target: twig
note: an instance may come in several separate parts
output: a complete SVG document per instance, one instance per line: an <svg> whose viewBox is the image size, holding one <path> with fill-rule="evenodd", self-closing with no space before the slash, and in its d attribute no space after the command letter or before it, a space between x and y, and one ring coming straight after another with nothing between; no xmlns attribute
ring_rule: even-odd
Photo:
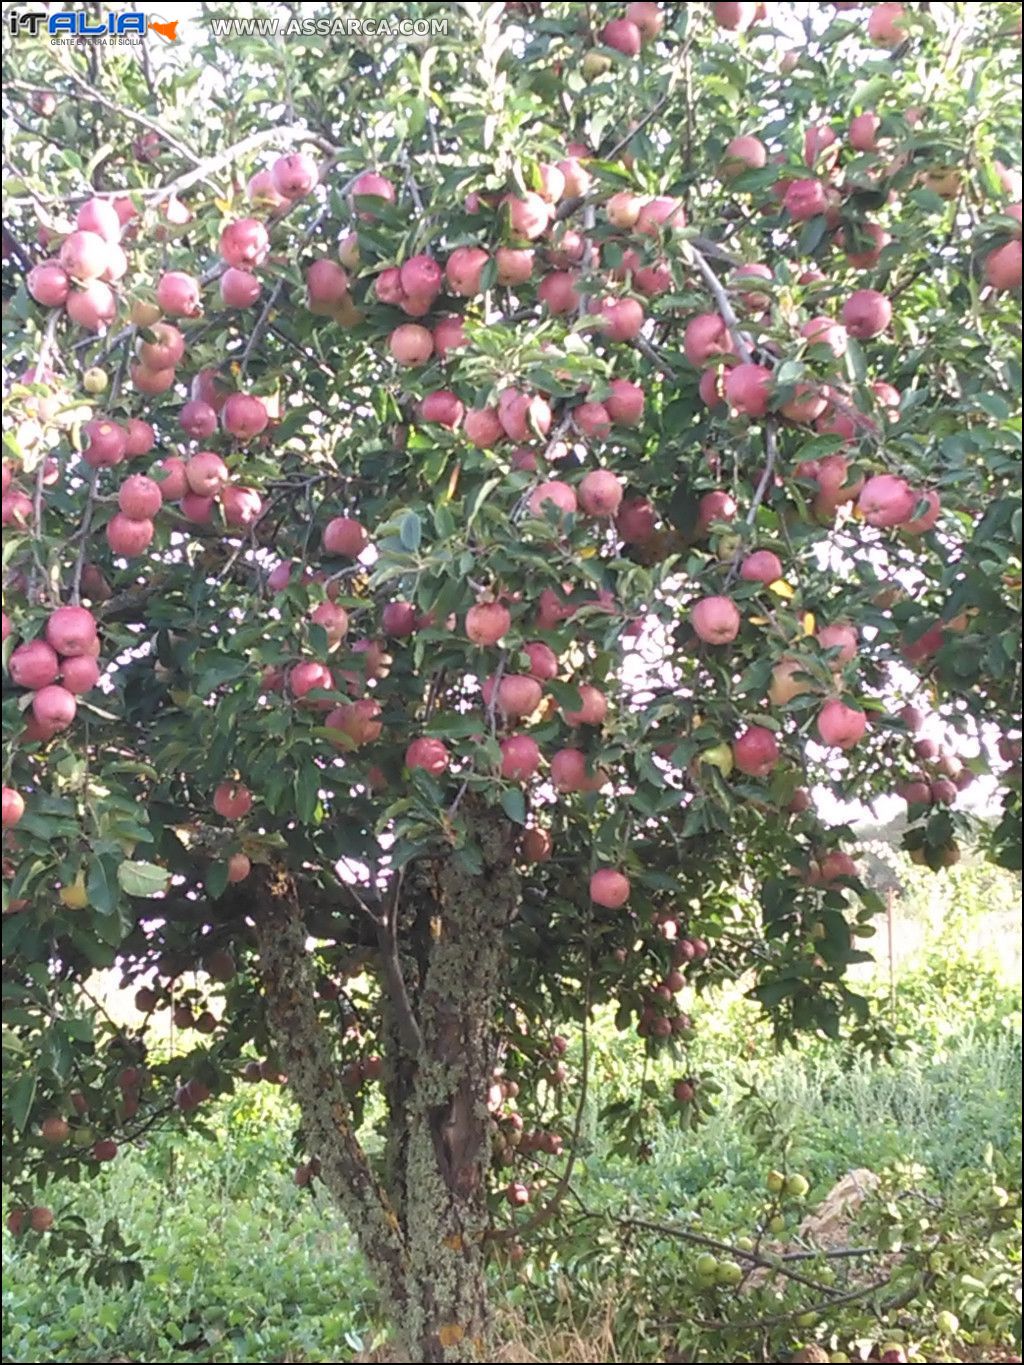
<svg viewBox="0 0 1024 1365"><path fill-rule="evenodd" d="M644 127L648 125L667 104L680 77L688 65L689 52L694 40L692 30L685 40L680 52L680 59L671 71L664 93L638 122L622 137L618 140L608 152L602 155L602 159L612 161Z"/></svg>
<svg viewBox="0 0 1024 1365"><path fill-rule="evenodd" d="M617 1226L653 1232L659 1235L673 1237L718 1252L726 1254L782 1276L824 1295L830 1293L828 1286L786 1268L779 1259L773 1260L755 1252L745 1251L731 1245L674 1224L667 1224L640 1218L624 1218L597 1212L587 1212L583 1216L590 1219L607 1218Z"/></svg>
<svg viewBox="0 0 1024 1365"><path fill-rule="evenodd" d="M690 243L689 247L694 261L708 289L715 301L720 314L734 341L739 355L745 363L753 363L753 355L727 293L718 277L712 269L702 251Z"/></svg>
<svg viewBox="0 0 1024 1365"><path fill-rule="evenodd" d="M241 358L241 375L246 375L250 358L270 319L271 312L285 284L285 278L283 274L274 285L249 336ZM299 249L305 246L314 236L327 212L326 201L306 229L300 240Z"/></svg>
<svg viewBox="0 0 1024 1365"><path fill-rule="evenodd" d="M811 1307L801 1306L789 1312L768 1317L743 1321L727 1321L692 1318L687 1320L706 1330L750 1331L786 1324L808 1313L818 1315L829 1312L838 1306L871 1296L891 1282L891 1277L840 1295L833 1296Z"/></svg>
<svg viewBox="0 0 1024 1365"><path fill-rule="evenodd" d="M635 348L656 366L663 375L668 378L675 378L677 373L645 337L639 335L634 338L632 343Z"/></svg>
<svg viewBox="0 0 1024 1365"><path fill-rule="evenodd" d="M81 98L97 104L124 119L137 124L157 134L164 143L195 167L203 166L202 159L189 147L168 131L163 123L137 111L127 108L108 98L71 68L58 62L59 69L78 89ZM36 87L19 82L8 82L8 88L33 91Z"/></svg>
<svg viewBox="0 0 1024 1365"><path fill-rule="evenodd" d="M80 603L81 582L93 512L95 504L99 477L99 469L93 469L89 481L80 531L80 538L73 571L71 589L71 603L76 605Z"/></svg>
<svg viewBox="0 0 1024 1365"><path fill-rule="evenodd" d="M776 427L773 419L767 419L764 430L765 465L745 520L748 525L753 525L757 511L773 481L778 452Z"/></svg>

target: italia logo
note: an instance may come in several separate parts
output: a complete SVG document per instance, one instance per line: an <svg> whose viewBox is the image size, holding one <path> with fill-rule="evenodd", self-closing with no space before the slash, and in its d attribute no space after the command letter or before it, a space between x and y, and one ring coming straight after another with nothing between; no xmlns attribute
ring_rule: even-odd
<svg viewBox="0 0 1024 1365"><path fill-rule="evenodd" d="M143 37L151 30L168 43L177 41L178 21L163 21L137 13L112 13L95 20L83 11L64 11L48 15L41 11L25 11L11 10L8 15L8 30L12 37L28 36L36 38L45 35L51 38L102 39L106 38Z"/></svg>

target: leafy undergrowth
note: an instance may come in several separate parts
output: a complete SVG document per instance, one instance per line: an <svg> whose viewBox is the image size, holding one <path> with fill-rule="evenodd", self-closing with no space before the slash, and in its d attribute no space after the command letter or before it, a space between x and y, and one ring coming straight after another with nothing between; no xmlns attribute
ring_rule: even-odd
<svg viewBox="0 0 1024 1365"><path fill-rule="evenodd" d="M738 996L704 1005L695 1061L723 1087L716 1111L697 1132L665 1126L655 1099L672 1082L669 1068L641 1072L621 1055L612 1031L593 1031L595 1099L583 1119L581 1158L558 1231L519 1261L496 1268L502 1360L786 1360L813 1342L837 1358L864 1359L892 1342L921 1360L1006 1360L1019 1349L1021 1052L1019 995L996 974L941 951L903 976L890 1022L901 1043L888 1062L830 1044L776 1055ZM87 1231L96 1243L114 1218L105 1257L91 1263L104 1283L69 1274L67 1262L49 1255L46 1237L3 1238L4 1359L11 1361L299 1361L363 1359L383 1346L373 1291L344 1224L321 1194L294 1187L293 1115L280 1091L250 1086L212 1109L213 1142L198 1133L156 1132L143 1150L127 1151L88 1183L53 1195L58 1225ZM786 1262L815 1285L747 1275L751 1263L689 1240L696 1235L756 1254L802 1248L800 1226L841 1177L858 1168L882 1179L839 1238L870 1254ZM633 1099L646 1160L610 1150L598 1119L602 1106L625 1098ZM773 1167L792 1183L795 1195L768 1190ZM142 1279L131 1279L132 1244L145 1264ZM856 1295L832 1308L829 1298Z"/></svg>

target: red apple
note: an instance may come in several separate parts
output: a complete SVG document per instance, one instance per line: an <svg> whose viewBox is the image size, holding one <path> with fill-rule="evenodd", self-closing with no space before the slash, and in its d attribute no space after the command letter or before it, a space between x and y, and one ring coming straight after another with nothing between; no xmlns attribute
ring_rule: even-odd
<svg viewBox="0 0 1024 1365"><path fill-rule="evenodd" d="M602 404L614 424L630 426L638 425L643 421L644 407L644 392L640 386L624 379L612 379L609 385L609 392Z"/></svg>
<svg viewBox="0 0 1024 1365"><path fill-rule="evenodd" d="M904 479L891 475L883 474L871 477L864 484L858 500L858 508L867 524L877 527L889 527L910 521L917 501L913 491Z"/></svg>
<svg viewBox="0 0 1024 1365"><path fill-rule="evenodd" d="M566 723L572 726L588 725L593 726L602 725L607 714L608 704L606 697L599 689L590 684L582 683L578 687L581 700L578 709L570 710L563 708L563 713Z"/></svg>
<svg viewBox="0 0 1024 1365"><path fill-rule="evenodd" d="M31 640L18 645L13 651L8 662L8 670L11 680L16 686L35 691L56 682L60 667L57 652L43 640Z"/></svg>
<svg viewBox="0 0 1024 1365"><path fill-rule="evenodd" d="M851 335L861 340L872 339L886 330L892 320L892 308L888 297L875 290L866 289L856 291L845 301L842 311L842 321Z"/></svg>
<svg viewBox="0 0 1024 1365"><path fill-rule="evenodd" d="M148 520L153 518L162 506L163 498L160 484L148 476L140 474L132 474L125 480L118 492L118 504L122 512L128 517L134 520Z"/></svg>
<svg viewBox="0 0 1024 1365"><path fill-rule="evenodd" d="M752 363L742 363L728 370L725 375L724 388L726 400L735 412L753 418L764 416L767 411L772 385L772 373L767 367Z"/></svg>
<svg viewBox="0 0 1024 1365"><path fill-rule="evenodd" d="M732 749L735 765L741 772L754 777L766 777L775 767L781 756L778 742L773 732L765 727L755 725L748 728L733 742Z"/></svg>
<svg viewBox="0 0 1024 1365"><path fill-rule="evenodd" d="M900 3L881 3L872 5L867 26L867 33L870 40L875 46L894 48L900 45L906 37L905 24L905 7Z"/></svg>
<svg viewBox="0 0 1024 1365"><path fill-rule="evenodd" d="M32 703L32 713L41 728L52 733L67 729L74 720L77 710L77 702L73 693L66 688L57 684L50 684L35 691Z"/></svg>
<svg viewBox="0 0 1024 1365"><path fill-rule="evenodd" d="M827 700L818 715L816 725L819 737L826 746L847 750L855 746L865 734L867 727L867 716L862 710L848 706L837 698Z"/></svg>
<svg viewBox="0 0 1024 1365"><path fill-rule="evenodd" d="M594 873L591 877L589 885L590 897L595 904L610 909L619 909L627 903L631 890L629 879L622 873L614 869L604 868Z"/></svg>
<svg viewBox="0 0 1024 1365"><path fill-rule="evenodd" d="M91 652L97 642L97 625L93 614L86 608L75 605L57 607L49 616L44 633L46 641L60 655L77 655Z"/></svg>
<svg viewBox="0 0 1024 1365"><path fill-rule="evenodd" d="M317 184L319 179L319 170L313 158L304 153L293 153L279 157L270 168L274 188L286 199L292 201L307 196Z"/></svg>
<svg viewBox="0 0 1024 1365"><path fill-rule="evenodd" d="M487 252L480 247L464 246L456 248L448 259L445 269L445 276L449 289L454 293L468 297L475 296L481 292L481 277L489 259ZM546 220L547 210L546 205L544 211Z"/></svg>
<svg viewBox="0 0 1024 1365"><path fill-rule="evenodd" d="M7 829L16 826L22 818L25 808L24 798L18 791L5 785L2 790L2 828Z"/></svg>
<svg viewBox="0 0 1024 1365"><path fill-rule="evenodd" d="M541 681L547 681L556 678L559 670L557 657L548 645L541 642L529 642L522 647L529 660L529 670L532 677Z"/></svg>
<svg viewBox="0 0 1024 1365"><path fill-rule="evenodd" d="M750 171L764 168L767 163L767 151L764 145L757 137L742 135L734 138L727 144L719 170L722 179L729 182Z"/></svg>
<svg viewBox="0 0 1024 1365"><path fill-rule="evenodd" d="M94 418L84 424L83 433L87 439L87 444L82 454L84 461L93 469L109 468L124 460L127 452L127 434L124 428L112 421L102 418Z"/></svg>
<svg viewBox="0 0 1024 1365"><path fill-rule="evenodd" d="M232 394L225 400L221 413L221 422L224 430L242 440L248 440L265 430L269 422L269 415L265 404L258 396L238 392Z"/></svg>
<svg viewBox="0 0 1024 1365"><path fill-rule="evenodd" d="M96 232L79 230L71 233L63 242L59 253L60 264L69 277L83 284L102 276L107 269L109 258L108 243Z"/></svg>
<svg viewBox="0 0 1024 1365"><path fill-rule="evenodd" d="M501 755L500 774L504 779L524 782L534 776L540 763L540 749L534 740L528 736L519 734L510 736L503 740L500 745Z"/></svg>
<svg viewBox="0 0 1024 1365"><path fill-rule="evenodd" d="M556 271L545 276L538 287L538 299L553 313L559 315L576 311L580 307L581 297L577 291L578 275L572 271Z"/></svg>
<svg viewBox="0 0 1024 1365"><path fill-rule="evenodd" d="M433 422L452 430L457 429L465 414L465 409L460 399L451 390L438 390L424 396L419 405L418 412L421 419L426 422Z"/></svg>
<svg viewBox="0 0 1024 1365"><path fill-rule="evenodd" d="M503 202L507 210L510 229L514 237L533 240L541 236L547 229L551 220L552 209L539 194L528 192L522 198L511 195L506 195Z"/></svg>
<svg viewBox="0 0 1024 1365"><path fill-rule="evenodd" d="M1018 238L1008 242L989 253L984 262L984 275L986 283L998 291L1016 290L1022 286L1022 243Z"/></svg>
<svg viewBox="0 0 1024 1365"><path fill-rule="evenodd" d="M740 568L740 578L745 581L756 582L768 585L781 579L783 575L783 566L778 556L768 550L758 550L745 557Z"/></svg>
<svg viewBox="0 0 1024 1365"><path fill-rule="evenodd" d="M370 540L365 529L359 521L351 517L341 516L332 519L323 530L322 545L326 554L357 558L366 548Z"/></svg>
<svg viewBox="0 0 1024 1365"><path fill-rule="evenodd" d="M269 252L270 242L266 228L260 220L249 217L229 223L221 232L219 247L221 257L227 266L249 269L263 264Z"/></svg>
<svg viewBox="0 0 1024 1365"><path fill-rule="evenodd" d="M63 306L67 300L71 285L70 278L61 264L51 259L33 267L26 278L26 287L31 297L42 306L50 308Z"/></svg>
<svg viewBox="0 0 1024 1365"><path fill-rule="evenodd" d="M349 739L354 749L375 741L380 737L383 727L379 718L381 714L381 705L372 698L366 698L332 709L325 718L325 726L338 731Z"/></svg>
<svg viewBox="0 0 1024 1365"><path fill-rule="evenodd" d="M941 503L939 495L935 490L925 490L921 492L915 492L915 508L922 500L926 505L926 510L902 524L903 533L911 535L920 535L932 530L937 523L941 510Z"/></svg>
<svg viewBox="0 0 1024 1365"><path fill-rule="evenodd" d="M401 364L407 366L418 366L423 364L433 355L433 335L425 326L410 323L398 326L391 334L389 340L389 348L394 358Z"/></svg>
<svg viewBox="0 0 1024 1365"><path fill-rule="evenodd" d="M706 366L711 360L733 352L734 345L726 323L718 314L700 314L689 321L684 332L683 345L684 353L689 361L698 368Z"/></svg>
<svg viewBox="0 0 1024 1365"><path fill-rule="evenodd" d="M322 258L313 262L306 271L307 304L311 312L318 315L331 315L347 299L349 292L349 277L341 265L327 258Z"/></svg>
<svg viewBox="0 0 1024 1365"><path fill-rule="evenodd" d="M838 669L851 662L857 657L859 638L857 629L851 625L838 624L824 627L817 632L816 639L822 650L838 650L838 653L829 661L832 667Z"/></svg>
<svg viewBox="0 0 1024 1365"><path fill-rule="evenodd" d="M529 499L529 509L533 516L544 519L550 515L549 508L555 508L561 517L574 514L577 510L577 500L575 492L571 486L562 481L553 480L541 483L533 491Z"/></svg>
<svg viewBox="0 0 1024 1365"><path fill-rule="evenodd" d="M466 412L463 429L467 438L471 444L481 449L492 447L505 438L505 431L496 408L485 408L483 409L471 409Z"/></svg>
<svg viewBox="0 0 1024 1365"><path fill-rule="evenodd" d="M197 279L181 271L171 271L163 274L158 282L156 289L156 300L163 312L169 315L190 317L197 316L201 311L201 286Z"/></svg>
<svg viewBox="0 0 1024 1365"><path fill-rule="evenodd" d="M262 285L259 279L249 271L232 267L225 270L220 279L219 289L222 302L226 308L244 309L254 305L262 293Z"/></svg>
<svg viewBox="0 0 1024 1365"><path fill-rule="evenodd" d="M690 621L696 635L704 642L717 645L728 643L734 640L738 634L741 624L741 614L732 599L724 596L711 596L699 599L690 610Z"/></svg>
<svg viewBox="0 0 1024 1365"><path fill-rule="evenodd" d="M384 176L372 171L364 171L352 183L349 190L350 200L375 198L393 204L396 200L396 194L393 184ZM378 215L371 208L361 207L358 216L362 221L374 221Z"/></svg>
<svg viewBox="0 0 1024 1365"><path fill-rule="evenodd" d="M444 743L438 739L422 737L410 742L405 754L405 765L409 770L422 769L433 776L439 776L448 768L450 757Z"/></svg>
<svg viewBox="0 0 1024 1365"><path fill-rule="evenodd" d="M828 207L828 198L824 184L816 179L793 180L786 186L783 204L793 221L802 222L824 214Z"/></svg>
<svg viewBox="0 0 1024 1365"><path fill-rule="evenodd" d="M614 517L618 511L622 500L622 488L616 476L609 470L599 469L590 471L583 477L578 490L579 504L583 512L591 516L601 518Z"/></svg>
<svg viewBox="0 0 1024 1365"><path fill-rule="evenodd" d="M465 620L465 632L470 641L479 646L487 647L495 645L511 629L511 616L507 607L498 602L475 603L468 611Z"/></svg>
<svg viewBox="0 0 1024 1365"><path fill-rule="evenodd" d="M100 680L100 668L97 660L93 655L83 655L67 657L62 661L61 682L69 691L76 695L83 695L93 689Z"/></svg>
<svg viewBox="0 0 1024 1365"><path fill-rule="evenodd" d="M66 312L71 321L87 330L98 332L107 327L115 318L117 311L117 299L108 285L98 280L91 280L80 288L71 288L66 301Z"/></svg>

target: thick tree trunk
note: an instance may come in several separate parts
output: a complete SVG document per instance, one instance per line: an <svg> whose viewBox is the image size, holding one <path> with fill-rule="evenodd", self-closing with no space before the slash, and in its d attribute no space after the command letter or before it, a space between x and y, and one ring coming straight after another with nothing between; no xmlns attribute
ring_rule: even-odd
<svg viewBox="0 0 1024 1365"><path fill-rule="evenodd" d="M518 905L519 881L514 867L515 833L507 820L480 811L470 825L484 867L473 874L454 856L436 864L436 881L429 909L429 952L416 1007L422 1042L409 1109L404 1219L409 1256L406 1302L408 1344L415 1360L486 1360L489 1325L485 1278L485 1239L488 1225L487 1180L491 1144L487 1097L496 1060L495 1015L504 956L505 930Z"/></svg>
<svg viewBox="0 0 1024 1365"><path fill-rule="evenodd" d="M384 1002L381 1044L386 1056L385 1095L388 1106L388 1139L379 1177L370 1166L353 1130L331 1037L316 1014L313 971L293 882L286 874L261 873L257 880L256 930L270 1018L312 1152L320 1158L325 1183L346 1216L380 1284L402 1360L433 1362L487 1360L489 1327L485 1267L490 1126L487 1099L496 1060L495 1019L504 954L505 930L518 905L519 882L515 867L516 830L503 816L469 801L463 810L469 839L466 859L453 852L428 856L408 868L397 909L397 956L405 983L399 1000L382 971Z"/></svg>

